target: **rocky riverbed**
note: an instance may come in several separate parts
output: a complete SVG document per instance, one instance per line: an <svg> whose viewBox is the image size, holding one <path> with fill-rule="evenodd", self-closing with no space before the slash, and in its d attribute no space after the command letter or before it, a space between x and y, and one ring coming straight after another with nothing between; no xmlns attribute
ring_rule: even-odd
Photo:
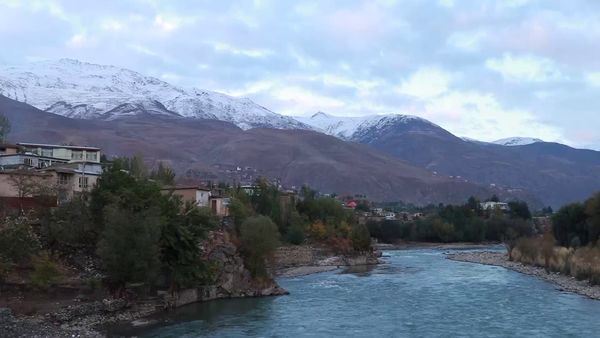
<svg viewBox="0 0 600 338"><path fill-rule="evenodd" d="M558 288L563 291L576 293L593 299L600 300L600 286L596 286L590 285L588 281L582 280L578 280L573 277L553 272L547 273L544 268L535 266L525 265L519 262L509 261L507 253L480 251L478 252L470 252L451 254L447 255L447 259L458 261L498 266L513 270L525 274L537 277L557 285Z"/></svg>

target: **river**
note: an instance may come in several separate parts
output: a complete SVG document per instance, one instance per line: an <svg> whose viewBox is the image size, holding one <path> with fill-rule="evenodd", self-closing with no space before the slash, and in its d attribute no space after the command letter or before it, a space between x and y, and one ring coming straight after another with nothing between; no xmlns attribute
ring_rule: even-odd
<svg viewBox="0 0 600 338"><path fill-rule="evenodd" d="M223 300L191 305L157 317L159 324L143 329L119 327L109 333L128 336L133 335L144 337L411 337L600 337L600 302L557 290L555 286L544 281L499 267L452 261L445 259L444 251L432 249L385 251L384 258L386 263L367 269L328 272L295 278L280 279L280 284L290 292L289 296L266 298Z"/></svg>

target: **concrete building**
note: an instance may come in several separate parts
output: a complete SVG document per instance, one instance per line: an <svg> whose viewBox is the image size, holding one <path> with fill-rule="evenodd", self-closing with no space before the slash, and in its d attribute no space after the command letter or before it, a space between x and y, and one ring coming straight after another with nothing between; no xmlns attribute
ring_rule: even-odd
<svg viewBox="0 0 600 338"><path fill-rule="evenodd" d="M508 203L500 202L495 202L490 201L486 202L480 203L481 208L484 210L498 210L505 211L509 210L509 208Z"/></svg>
<svg viewBox="0 0 600 338"><path fill-rule="evenodd" d="M29 153L45 157L61 159L70 162L93 162L100 163L100 156L101 158L100 148L83 146L58 145L34 143L16 143L25 153Z"/></svg>
<svg viewBox="0 0 600 338"><path fill-rule="evenodd" d="M204 188L196 186L179 186L177 187L169 187L161 189L162 192L168 194L172 194L180 197L183 202L191 202L195 204L200 207L208 207L211 194L211 190L207 188Z"/></svg>
<svg viewBox="0 0 600 338"><path fill-rule="evenodd" d="M229 216L229 207L230 199L226 197L216 196L211 196L210 199L210 207L213 213L219 217L225 217Z"/></svg>

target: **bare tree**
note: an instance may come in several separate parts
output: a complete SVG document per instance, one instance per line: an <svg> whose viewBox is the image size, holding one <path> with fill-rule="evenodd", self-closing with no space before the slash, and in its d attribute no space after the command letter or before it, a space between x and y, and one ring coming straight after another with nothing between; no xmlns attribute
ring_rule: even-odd
<svg viewBox="0 0 600 338"><path fill-rule="evenodd" d="M9 182L15 190L19 201L19 208L21 213L24 214L24 204L25 198L42 197L54 197L57 193L57 186L51 182L51 176L46 174L39 173L24 169L18 169L20 170L15 170L10 173L8 178Z"/></svg>

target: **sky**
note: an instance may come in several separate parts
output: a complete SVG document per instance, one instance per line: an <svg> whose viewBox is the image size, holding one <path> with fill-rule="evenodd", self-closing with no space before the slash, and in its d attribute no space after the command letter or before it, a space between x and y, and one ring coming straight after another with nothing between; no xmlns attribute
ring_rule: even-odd
<svg viewBox="0 0 600 338"><path fill-rule="evenodd" d="M511 136L535 137L583 148L600 149L600 1L494 0L382 0L295 1L277 0L231 1L169 1L147 0L116 1L0 0L0 64L17 64L47 59L72 58L94 63L121 66L184 87L196 87L249 98L275 112L288 115L311 115L321 110L331 115L352 116L394 113L416 115L430 120L457 135L488 141Z"/></svg>

